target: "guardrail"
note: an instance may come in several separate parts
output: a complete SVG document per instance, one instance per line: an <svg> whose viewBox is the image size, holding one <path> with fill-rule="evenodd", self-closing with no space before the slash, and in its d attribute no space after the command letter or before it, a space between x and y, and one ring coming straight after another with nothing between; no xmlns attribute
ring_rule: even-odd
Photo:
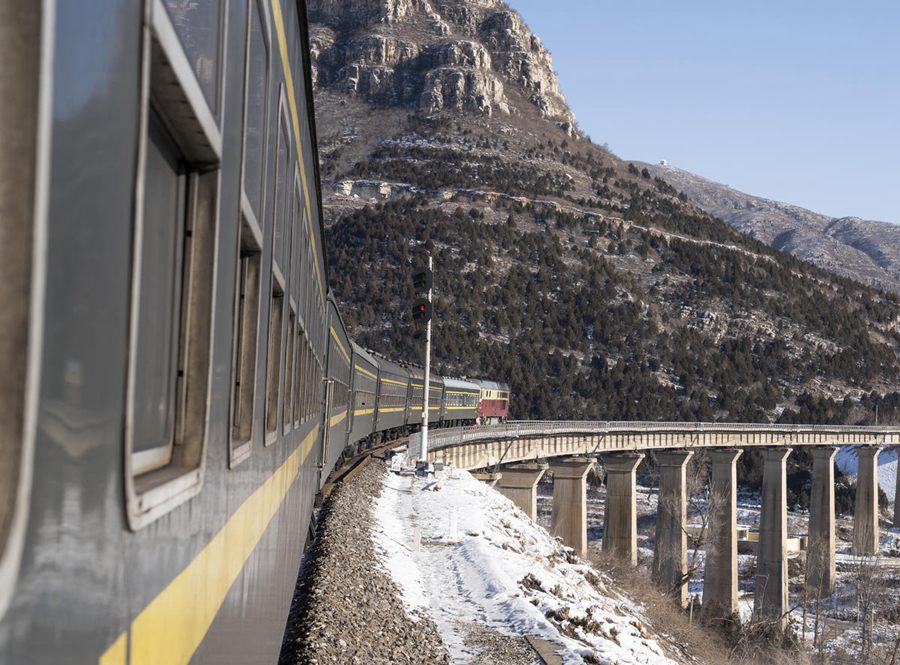
<svg viewBox="0 0 900 665"><path fill-rule="evenodd" d="M800 436L810 434L833 434L845 437L854 435L883 436L893 442L900 442L900 426L852 426L734 423L627 421L510 421L503 424L429 430L429 451L470 443L548 436L579 435L602 435L620 433L649 433L696 434L702 433L793 434ZM408 451L411 458L417 458L421 452L421 433L410 435Z"/></svg>

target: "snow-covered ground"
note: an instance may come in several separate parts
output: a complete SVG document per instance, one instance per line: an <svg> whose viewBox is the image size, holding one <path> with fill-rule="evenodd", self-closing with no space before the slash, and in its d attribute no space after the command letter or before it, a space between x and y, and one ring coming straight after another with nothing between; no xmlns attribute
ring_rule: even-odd
<svg viewBox="0 0 900 665"><path fill-rule="evenodd" d="M447 472L437 492L423 479L387 472L381 496L372 509L377 520L373 535L382 564L401 589L408 612L414 618L424 612L432 616L455 663L466 663L476 658L478 649L469 638L473 626L483 626L505 635L538 637L558 645L565 663L583 663L586 658L623 664L673 664L639 605L616 589L611 581L580 560L499 493L472 478L466 471Z"/></svg>
<svg viewBox="0 0 900 665"><path fill-rule="evenodd" d="M878 457L878 470L879 486L885 493L890 501L894 501L896 489L897 461L897 451L894 447L882 451ZM856 478L858 462L855 446L844 446L838 453L835 459L836 465L844 474Z"/></svg>
<svg viewBox="0 0 900 665"><path fill-rule="evenodd" d="M821 600L819 637L824 636L827 651L851 651L859 641L858 610L858 588L862 566L868 566L879 588L878 604L884 614L875 627L875 636L891 645L900 635L900 626L891 617L900 616L900 529L891 528L886 520L882 520L881 539L881 556L876 559L859 558L850 552L853 523L851 514L837 517L837 588L832 596ZM653 555L655 521L659 494L655 488L639 485L636 487L639 567L648 574ZM753 614L756 558L754 554L738 554L739 607L742 620L750 621ZM804 557L792 552L789 556L789 568L791 572L791 620L796 631L804 623L803 593ZM587 496L589 545L591 551L600 552L605 496L605 488L590 487ZM737 501L737 525L753 530L759 529L760 499L758 493L740 492ZM705 552L701 550L688 549L688 565L693 570L688 592L699 601L702 597ZM896 454L885 449L879 457L881 487L890 486L892 497L895 480ZM549 527L551 518L552 482L539 485L538 508L538 522ZM809 513L793 506L788 512L789 536L807 535ZM689 525L699 530L706 507L704 500L691 499L689 511ZM814 631L815 600L811 599L806 605L807 636L811 642ZM849 470L855 471L856 455L854 448L841 450L842 460Z"/></svg>

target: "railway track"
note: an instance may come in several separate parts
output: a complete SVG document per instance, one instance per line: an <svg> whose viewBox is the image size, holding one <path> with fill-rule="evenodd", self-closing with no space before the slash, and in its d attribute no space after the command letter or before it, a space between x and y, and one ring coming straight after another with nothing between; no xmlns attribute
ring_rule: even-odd
<svg viewBox="0 0 900 665"><path fill-rule="evenodd" d="M349 481L371 462L372 458L391 450L408 444L409 437L405 436L398 439L393 440L365 450L350 458L342 465L334 470L322 488L316 502L317 507L325 501L338 484Z"/></svg>

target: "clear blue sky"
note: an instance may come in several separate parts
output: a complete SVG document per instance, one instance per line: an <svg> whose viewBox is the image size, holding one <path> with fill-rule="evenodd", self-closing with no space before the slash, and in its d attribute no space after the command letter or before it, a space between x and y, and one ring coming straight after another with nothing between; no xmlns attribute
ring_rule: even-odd
<svg viewBox="0 0 900 665"><path fill-rule="evenodd" d="M621 158L655 162L661 159L746 192L793 203L833 216L851 215L900 223L900 1L771 0L739 2L718 0L507 0L551 51L562 88L583 130L597 143L607 143Z"/></svg>

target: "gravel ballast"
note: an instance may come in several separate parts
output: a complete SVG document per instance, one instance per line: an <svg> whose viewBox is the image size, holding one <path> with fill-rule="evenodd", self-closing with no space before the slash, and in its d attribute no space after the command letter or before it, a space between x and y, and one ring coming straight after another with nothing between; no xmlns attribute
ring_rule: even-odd
<svg viewBox="0 0 900 665"><path fill-rule="evenodd" d="M382 463L374 463L361 470L349 483L341 483L332 493L321 511L317 540L309 556L302 579L297 589L279 665L311 665L331 663L450 665L450 659L433 622L428 616L410 617L400 599L398 588L382 570L376 559L371 536L373 502L381 491L385 469Z"/></svg>

